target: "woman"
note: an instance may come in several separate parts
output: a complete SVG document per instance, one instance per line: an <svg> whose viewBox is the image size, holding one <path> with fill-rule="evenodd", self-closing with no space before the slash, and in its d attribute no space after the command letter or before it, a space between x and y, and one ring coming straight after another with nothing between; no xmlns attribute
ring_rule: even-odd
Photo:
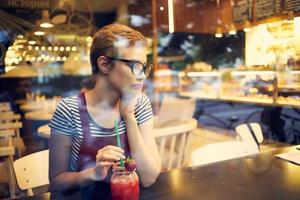
<svg viewBox="0 0 300 200"><path fill-rule="evenodd" d="M94 184L105 183L109 177L109 170L114 163L129 155L137 162L137 171L140 181L145 188L154 183L161 170L161 164L156 143L153 134L153 126L151 105L147 97L141 93L143 81L151 70L151 65L146 64L147 41L142 34L124 25L111 24L104 27L95 34L90 51L90 58L95 85L93 89L75 96L63 99L58 106L50 123L51 130L49 168L50 190L55 191L67 191L80 188L84 192L93 190ZM123 149L117 146L116 132L114 128L115 121L117 120Z"/></svg>

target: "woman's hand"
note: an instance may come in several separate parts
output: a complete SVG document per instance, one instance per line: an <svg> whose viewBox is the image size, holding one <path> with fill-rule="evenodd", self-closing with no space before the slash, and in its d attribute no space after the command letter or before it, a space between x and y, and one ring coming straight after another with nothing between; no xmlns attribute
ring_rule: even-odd
<svg viewBox="0 0 300 200"><path fill-rule="evenodd" d="M136 103L138 98L141 94L142 93L134 93L129 91L128 90L126 94L125 91L122 95L120 102L120 112L123 118L125 118L125 119L130 116L134 116L134 111Z"/></svg>
<svg viewBox="0 0 300 200"><path fill-rule="evenodd" d="M120 160L121 159L125 159L124 152L124 150L116 146L108 145L99 150L98 151L96 157L96 161L95 176L92 178L97 181L105 179L106 176L109 169L115 162Z"/></svg>

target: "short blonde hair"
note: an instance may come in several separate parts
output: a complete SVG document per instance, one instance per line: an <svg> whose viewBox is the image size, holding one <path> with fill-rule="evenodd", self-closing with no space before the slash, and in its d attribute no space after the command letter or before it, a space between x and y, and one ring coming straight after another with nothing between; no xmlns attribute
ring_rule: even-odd
<svg viewBox="0 0 300 200"><path fill-rule="evenodd" d="M92 66L92 73L95 74L99 73L99 69L98 67L97 60L99 56L112 56L116 55L119 47L133 46L134 45L147 46L147 41L145 37L139 32L127 26L118 24L112 24L105 26L98 31L94 36L92 44L90 50L90 62Z"/></svg>

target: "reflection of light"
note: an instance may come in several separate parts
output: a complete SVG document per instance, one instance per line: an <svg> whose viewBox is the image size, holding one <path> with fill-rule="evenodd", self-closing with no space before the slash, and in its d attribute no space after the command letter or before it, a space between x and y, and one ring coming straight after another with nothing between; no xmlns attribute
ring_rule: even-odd
<svg viewBox="0 0 300 200"><path fill-rule="evenodd" d="M168 0L168 11L169 27L169 33L173 33L174 31L174 20L173 5L173 0Z"/></svg>
<svg viewBox="0 0 300 200"><path fill-rule="evenodd" d="M45 28L52 28L54 25L48 22L44 22L40 24L40 27Z"/></svg>
<svg viewBox="0 0 300 200"><path fill-rule="evenodd" d="M54 49L54 51L58 51L59 48L56 46L52 49Z"/></svg>
<svg viewBox="0 0 300 200"><path fill-rule="evenodd" d="M230 73L232 74L231 75L235 76L246 75L256 75L254 74L260 75L264 74L265 75L273 75L276 73L273 71L234 71Z"/></svg>
<svg viewBox="0 0 300 200"><path fill-rule="evenodd" d="M87 42L92 42L92 37L91 36L87 36L86 39Z"/></svg>
<svg viewBox="0 0 300 200"><path fill-rule="evenodd" d="M248 32L252 29L249 28L246 28L246 26L243 30L244 32Z"/></svg>
<svg viewBox="0 0 300 200"><path fill-rule="evenodd" d="M180 171L178 170L174 170L171 174L171 179L172 179L171 183L173 184L172 188L176 190L180 188L181 186L182 188L182 183L179 176L180 175Z"/></svg>
<svg viewBox="0 0 300 200"><path fill-rule="evenodd" d="M183 72L179 72L178 75L178 77L184 77L185 75L185 73Z"/></svg>
<svg viewBox="0 0 300 200"><path fill-rule="evenodd" d="M52 49L52 47L50 45L48 48L48 51L51 51Z"/></svg>
<svg viewBox="0 0 300 200"><path fill-rule="evenodd" d="M163 11L164 9L164 7L162 6L160 6L160 11Z"/></svg>
<svg viewBox="0 0 300 200"><path fill-rule="evenodd" d="M5 67L6 73L9 71L14 69L15 68L17 67L15 66L7 66Z"/></svg>
<svg viewBox="0 0 300 200"><path fill-rule="evenodd" d="M72 47L72 51L76 51L77 48L74 46Z"/></svg>
<svg viewBox="0 0 300 200"><path fill-rule="evenodd" d="M294 74L300 74L300 71L292 71L289 73Z"/></svg>
<svg viewBox="0 0 300 200"><path fill-rule="evenodd" d="M169 76L176 75L177 77L178 72L170 70L158 70L154 72L154 76Z"/></svg>
<svg viewBox="0 0 300 200"><path fill-rule="evenodd" d="M66 51L70 51L71 49L68 45L66 48Z"/></svg>
<svg viewBox="0 0 300 200"><path fill-rule="evenodd" d="M36 41L31 40L27 42L29 43L27 44L34 45L36 44Z"/></svg>
<svg viewBox="0 0 300 200"><path fill-rule="evenodd" d="M35 30L34 35L40 36L45 35L45 32L43 31L36 31Z"/></svg>
<svg viewBox="0 0 300 200"><path fill-rule="evenodd" d="M59 49L60 51L64 51L64 47L61 46Z"/></svg>
<svg viewBox="0 0 300 200"><path fill-rule="evenodd" d="M189 77L202 77L202 76L206 77L210 76L208 77L219 76L222 74L219 72L188 72L187 75Z"/></svg>
<svg viewBox="0 0 300 200"><path fill-rule="evenodd" d="M37 47L33 48L37 51L39 50L39 46L35 46Z"/></svg>
<svg viewBox="0 0 300 200"><path fill-rule="evenodd" d="M298 166L294 164L288 163L283 166L285 167L282 167L283 175L284 180L285 178L285 182L288 186L288 188L292 188L296 185L300 185L300 179L299 166ZM299 154L298 152L288 152L294 154L295 153L295 155L299 156ZM296 149L295 151L297 151ZM285 162L284 160L283 162Z"/></svg>
<svg viewBox="0 0 300 200"><path fill-rule="evenodd" d="M42 46L41 49L43 51L45 51L46 48L44 47L46 46Z"/></svg>

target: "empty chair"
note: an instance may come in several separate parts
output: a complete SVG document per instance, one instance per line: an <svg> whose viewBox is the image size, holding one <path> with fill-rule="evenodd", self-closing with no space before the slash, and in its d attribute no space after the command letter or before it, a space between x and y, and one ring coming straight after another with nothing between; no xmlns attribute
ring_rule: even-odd
<svg viewBox="0 0 300 200"><path fill-rule="evenodd" d="M25 190L27 190L27 195L29 196L33 195L32 189L40 186L47 185L49 184L48 173L49 169L48 165L49 161L49 150L43 150L26 156L18 159L13 164L16 177L17 183L20 189Z"/></svg>
<svg viewBox="0 0 300 200"><path fill-rule="evenodd" d="M220 142L206 145L195 150L192 154L192 165L203 165L223 161L236 158L249 156L250 155L258 154L260 152L259 147L259 143L263 142L263 137L261 129L259 124L255 123L248 124L242 124L236 127L237 136L240 141L232 141Z"/></svg>
<svg viewBox="0 0 300 200"><path fill-rule="evenodd" d="M197 121L191 118L190 120L180 122L176 122L176 124L154 129L154 133L156 141L158 145L160 155L162 163L163 170L169 170L173 168L178 168L183 166L186 153L186 149L188 141L189 133L197 127Z"/></svg>
<svg viewBox="0 0 300 200"><path fill-rule="evenodd" d="M155 128L159 127L158 128L175 124L176 121L185 121L191 119L193 115L195 108L195 101L194 99L190 99L180 98L172 96L165 96L162 100L161 106L159 111L155 117L154 118L154 126Z"/></svg>
<svg viewBox="0 0 300 200"><path fill-rule="evenodd" d="M192 152L192 164L193 166L200 165L204 165L222 161L243 157L259 153L256 149L253 149L253 146L241 141L228 141L224 142L220 142L206 145L197 149Z"/></svg>
<svg viewBox="0 0 300 200"><path fill-rule="evenodd" d="M262 130L260 124L256 123L250 123L248 124L242 124L238 125L235 129L237 133L237 136L241 141L250 143L251 144L257 148L259 152L259 144L263 141L263 137Z"/></svg>

